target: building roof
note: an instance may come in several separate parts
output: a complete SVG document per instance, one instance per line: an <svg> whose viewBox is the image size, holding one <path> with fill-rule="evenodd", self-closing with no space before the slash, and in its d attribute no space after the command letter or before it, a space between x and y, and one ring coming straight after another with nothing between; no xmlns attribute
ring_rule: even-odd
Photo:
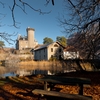
<svg viewBox="0 0 100 100"><path fill-rule="evenodd" d="M38 46L33 50L37 50L41 49L46 48L51 45L55 43L56 43L63 47L57 40L56 42L45 44Z"/></svg>
<svg viewBox="0 0 100 100"><path fill-rule="evenodd" d="M67 46L64 50L64 51L68 51L75 52L77 51L75 47L73 46Z"/></svg>

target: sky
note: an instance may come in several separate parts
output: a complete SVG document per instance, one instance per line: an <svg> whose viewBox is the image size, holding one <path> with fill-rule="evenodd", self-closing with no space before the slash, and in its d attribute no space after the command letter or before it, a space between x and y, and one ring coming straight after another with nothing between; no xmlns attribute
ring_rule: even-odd
<svg viewBox="0 0 100 100"><path fill-rule="evenodd" d="M59 21L58 20L59 16L61 16L64 11L63 3L62 1L64 0L55 0L55 5L53 6L51 2L46 6L46 4L45 6L46 0L23 0L21 1L25 1L29 3L32 7L36 9L40 9L44 12L47 12L52 11L48 14L41 14L38 12L33 11L33 10L28 7L25 7L26 13L25 13L18 7L15 8L14 13L15 18L16 22L17 22L21 23L16 25L20 28L16 28L13 26L11 26L13 23L11 11L9 7L10 4L11 8L13 3L12 1L14 0L3 0L3 1L5 4L5 6L0 5L1 12L0 13L4 14L5 16L6 17L0 16L1 21L0 19L0 25L3 25L0 28L0 32L5 32L11 34L16 33L17 35L12 37L10 37L14 40L16 40L18 36L19 33L20 34L23 36L26 36L27 34L26 29L27 27L34 28L35 30L35 38L38 42L39 44L43 44L43 40L45 37L52 38L54 42L55 40L56 42L56 37L59 36L66 36L63 32L62 34L63 29L60 25ZM12 44L7 44L9 43L5 42L5 46L8 47L14 47L15 49L15 42L12 42ZM1 38L0 36L0 40L5 41ZM17 3L19 4L18 1Z"/></svg>

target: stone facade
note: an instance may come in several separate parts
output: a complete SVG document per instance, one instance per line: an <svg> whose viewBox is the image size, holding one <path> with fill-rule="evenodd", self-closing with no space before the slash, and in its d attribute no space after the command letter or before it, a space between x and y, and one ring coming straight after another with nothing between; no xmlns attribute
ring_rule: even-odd
<svg viewBox="0 0 100 100"><path fill-rule="evenodd" d="M29 26L26 30L27 32L27 36L24 36L24 37L20 35L18 37L16 43L16 49L18 50L22 50L28 48L34 48L37 44L38 46L38 42L35 40L34 35L35 30L33 28L29 28Z"/></svg>

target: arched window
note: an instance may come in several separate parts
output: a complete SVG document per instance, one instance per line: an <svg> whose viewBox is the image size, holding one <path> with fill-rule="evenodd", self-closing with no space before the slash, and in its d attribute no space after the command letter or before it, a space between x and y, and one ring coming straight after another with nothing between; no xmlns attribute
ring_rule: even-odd
<svg viewBox="0 0 100 100"><path fill-rule="evenodd" d="M57 43L56 45L55 43L54 47L58 47Z"/></svg>

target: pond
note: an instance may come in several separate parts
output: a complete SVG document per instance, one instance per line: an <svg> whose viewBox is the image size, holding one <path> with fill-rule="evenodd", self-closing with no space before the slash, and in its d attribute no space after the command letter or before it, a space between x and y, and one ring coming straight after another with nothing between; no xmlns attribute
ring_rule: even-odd
<svg viewBox="0 0 100 100"><path fill-rule="evenodd" d="M30 70L20 69L22 70L17 70L14 72L10 72L3 74L0 75L0 77L4 77L13 76L23 76L33 75L42 74L47 75L51 75L55 74L48 70Z"/></svg>
<svg viewBox="0 0 100 100"><path fill-rule="evenodd" d="M15 76L17 75L13 72L8 72L10 73L1 74L0 77L4 77L11 76Z"/></svg>
<svg viewBox="0 0 100 100"><path fill-rule="evenodd" d="M23 66L19 67L18 62L17 60L12 61L14 60L12 60L8 60L10 61L6 61L5 64L7 66L1 66L0 69L0 77L15 76L22 76L35 75L39 74L48 75L53 75L57 73L67 73L75 71L77 70L75 70L70 67L63 68L63 67L59 65L57 67L57 64L51 64L51 66L48 66L44 64L42 67L40 63L40 67L41 66L40 68L38 64L38 66L34 66L34 68L32 64L33 69L32 67L31 69L31 65L27 65L27 63L25 67L25 64L23 68ZM28 71L27 69L26 71L27 67L29 67Z"/></svg>
<svg viewBox="0 0 100 100"><path fill-rule="evenodd" d="M48 75L53 75L57 73L56 71L54 72L55 71L45 70L30 70L20 69L22 70L17 70L13 72L9 72L4 74L1 74L0 77L4 77L13 76L24 76L35 75L39 74ZM67 70L63 70L62 74L63 73L75 72L77 70L69 70L71 71ZM61 73L61 72L60 71L60 73Z"/></svg>

